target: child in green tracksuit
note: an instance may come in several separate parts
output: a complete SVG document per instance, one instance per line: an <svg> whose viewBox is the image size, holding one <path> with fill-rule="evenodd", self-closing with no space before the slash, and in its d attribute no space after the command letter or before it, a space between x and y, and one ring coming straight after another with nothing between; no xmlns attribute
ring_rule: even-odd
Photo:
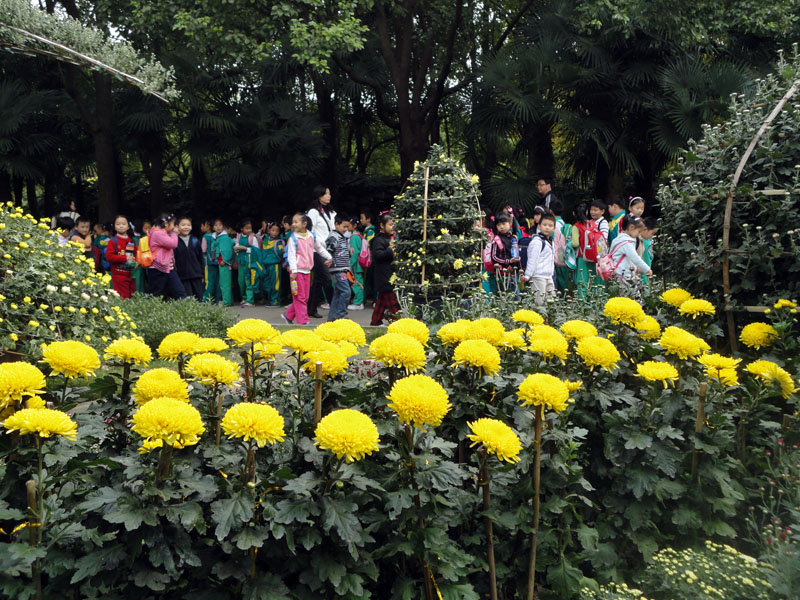
<svg viewBox="0 0 800 600"><path fill-rule="evenodd" d="M374 215L371 209L364 207L360 212L359 219L363 234L363 240L369 246L376 233L376 229L373 223L374 219ZM374 278L373 273L373 267L369 267L364 273L365 291L364 298L371 303L376 299L377 295L374 289L373 282ZM357 304L354 300L354 304Z"/></svg>
<svg viewBox="0 0 800 600"><path fill-rule="evenodd" d="M204 258L205 274L205 287L203 297L203 302L216 302L221 299L219 281L219 265L212 251L215 239L219 233L224 230L223 222L217 219L213 222L213 231L211 225L208 221L204 221L201 225L202 239L202 250Z"/></svg>
<svg viewBox="0 0 800 600"><path fill-rule="evenodd" d="M268 237L264 239L261 255L264 272L262 279L262 290L265 297L266 304L270 306L280 306L281 282L281 265L283 258L284 243L281 237L281 227L276 223L269 225L268 232Z"/></svg>
<svg viewBox="0 0 800 600"><path fill-rule="evenodd" d="M246 307L253 306L255 302L256 283L260 274L263 270L261 263L261 249L257 238L253 232L252 220L246 219L240 223L239 231L234 248L238 265L238 284L242 299L241 306Z"/></svg>
<svg viewBox="0 0 800 600"><path fill-rule="evenodd" d="M354 279L352 286L352 304L346 307L349 310L364 310L365 288L365 270L359 262L359 258L363 245L368 243L359 231L354 227L349 241L350 253L350 265Z"/></svg>
<svg viewBox="0 0 800 600"><path fill-rule="evenodd" d="M234 241L228 234L222 221L218 220L222 226L212 245L212 255L218 266L219 280L219 291L222 301L225 306L233 306L232 267L235 260Z"/></svg>

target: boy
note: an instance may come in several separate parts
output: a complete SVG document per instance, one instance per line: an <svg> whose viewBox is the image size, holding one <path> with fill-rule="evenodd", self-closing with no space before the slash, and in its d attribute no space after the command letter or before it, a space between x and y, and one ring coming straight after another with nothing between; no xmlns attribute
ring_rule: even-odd
<svg viewBox="0 0 800 600"><path fill-rule="evenodd" d="M89 258L93 258L94 256L92 249L92 236L90 232L90 221L87 217L79 216L73 229L69 236L69 241L77 242L83 245L84 249L84 254Z"/></svg>
<svg viewBox="0 0 800 600"><path fill-rule="evenodd" d="M205 219L201 225L202 240L201 241L201 248L204 259L204 263L205 273L204 272L205 285L203 296L203 302L216 302L220 300L219 279L219 266L213 256L211 251L217 234L223 230L223 224L218 218L212 223Z"/></svg>
<svg viewBox="0 0 800 600"><path fill-rule="evenodd" d="M566 223L562 217L563 209L563 205L559 199L555 198L551 201L550 212L555 221L555 227L553 235L554 256L560 247L561 255L554 257L564 262L563 264L555 266L555 286L558 291L567 291L572 280L572 272L575 265L569 266L567 255L567 242L571 247L572 230L572 226Z"/></svg>
<svg viewBox="0 0 800 600"><path fill-rule="evenodd" d="M349 226L349 220L341 213L337 213L334 219L334 230L330 234L326 242L326 248L332 257L333 262L329 270L334 282L334 291L328 317L328 322L347 317L347 309L351 291L348 276L350 268L350 248L345 235Z"/></svg>
<svg viewBox="0 0 800 600"><path fill-rule="evenodd" d="M219 293L224 306L233 306L232 273L232 268L235 258L234 243L227 231L223 219L217 219L214 225L215 231L219 228L213 243L211 252L213 259L218 266L219 278Z"/></svg>
<svg viewBox="0 0 800 600"><path fill-rule="evenodd" d="M352 304L347 306L347 310L364 310L365 286L365 270L359 262L359 258L364 244L368 244L361 233L356 226L356 221L354 218L350 225L352 232L349 242L350 250L350 265L353 275L352 294Z"/></svg>
<svg viewBox="0 0 800 600"><path fill-rule="evenodd" d="M69 240L69 236L75 225L74 221L71 217L65 216L58 216L55 221L55 229L57 236L58 245L62 247L66 247Z"/></svg>
<svg viewBox="0 0 800 600"><path fill-rule="evenodd" d="M281 280L280 284L281 292L281 305L285 308L292 304L293 300L290 285L290 277L288 268L288 264L285 259L282 261ZM289 238L293 232L293 215L284 215L281 224L283 229L281 236L285 249Z"/></svg>
<svg viewBox="0 0 800 600"><path fill-rule="evenodd" d="M595 199L590 206L590 215L592 219L596 224L599 230L603 235L606 241L609 242L609 225L604 216L606 208L606 204L601 200Z"/></svg>
<svg viewBox="0 0 800 600"><path fill-rule="evenodd" d="M538 231L536 235L528 246L528 255L527 266L521 282L531 281L534 294L534 302L538 305L544 305L547 297L553 295L554 291L553 274L555 268L553 246L550 237L555 228L555 218L550 214L542 216L540 221Z"/></svg>
<svg viewBox="0 0 800 600"><path fill-rule="evenodd" d="M184 216L177 219L178 244L174 251L175 268L188 296L193 296L198 300L202 300L204 291L203 282L204 262L201 243L198 239L192 236L192 223L190 218Z"/></svg>
<svg viewBox="0 0 800 600"><path fill-rule="evenodd" d="M285 245L281 237L281 227L276 223L270 224L267 231L268 236L263 239L262 256L262 261L264 269L264 276L262 280L266 306L280 306L281 284L281 264L283 260L283 254Z"/></svg>
<svg viewBox="0 0 800 600"><path fill-rule="evenodd" d="M373 224L374 216L372 211L368 208L361 208L359 216L359 220L362 230L363 241L369 245L376 233L376 229ZM373 268L369 267L364 274L364 298L369 306L371 306L377 295L374 290L373 281ZM354 301L354 305L359 304Z"/></svg>
<svg viewBox="0 0 800 600"><path fill-rule="evenodd" d="M620 233L620 224L626 213L623 200L618 196L612 196L608 204L608 211L611 218L609 222L609 231L607 239L609 249L614 240Z"/></svg>
<svg viewBox="0 0 800 600"><path fill-rule="evenodd" d="M262 268L260 262L260 246L253 230L253 225L251 219L244 219L239 226L239 231L234 248L238 265L238 284L242 298L241 307L250 307L254 305L255 284L259 272Z"/></svg>

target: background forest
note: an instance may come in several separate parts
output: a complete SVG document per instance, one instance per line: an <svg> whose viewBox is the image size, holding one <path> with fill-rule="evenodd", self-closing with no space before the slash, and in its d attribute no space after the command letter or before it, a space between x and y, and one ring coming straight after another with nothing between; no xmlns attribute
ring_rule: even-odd
<svg viewBox="0 0 800 600"><path fill-rule="evenodd" d="M688 140L701 137L702 125L726 119L731 94L745 92L800 35L800 2L649 0L488 0L373 0L178 0L170 2L95 0L40 0L40 10L73 18L123 41L172 70L174 88L167 103L102 71L92 71L20 51L1 34L10 18L0 17L0 110L0 201L14 200L36 216L53 214L63 200L76 199L80 211L107 221L120 209L134 217L149 216L164 208L210 217L224 205L229 216L278 217L292 207L307 207L310 188L321 181L331 186L338 206L348 211L369 202L385 207L432 144L440 144L479 175L483 201L490 209L504 203L529 208L535 200L535 179L555 175L558 195L570 199L632 192L653 200L658 179ZM0 0L4 9L21 0Z"/></svg>

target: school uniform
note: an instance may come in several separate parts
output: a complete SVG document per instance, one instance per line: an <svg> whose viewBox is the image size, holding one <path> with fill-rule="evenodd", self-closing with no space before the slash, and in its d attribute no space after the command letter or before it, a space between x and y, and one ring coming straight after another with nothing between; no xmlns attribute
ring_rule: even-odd
<svg viewBox="0 0 800 600"><path fill-rule="evenodd" d="M352 296L352 304L356 307L363 307L365 296L365 270L359 263L359 256L364 244L368 244L360 232L353 232L349 240L350 255L349 260L351 272L353 273Z"/></svg>
<svg viewBox="0 0 800 600"><path fill-rule="evenodd" d="M214 232L204 233L201 243L201 248L203 256L205 285L203 295L203 301L208 302L216 302L220 299L219 278L219 266L212 254L212 249L216 235Z"/></svg>
<svg viewBox="0 0 800 600"><path fill-rule="evenodd" d="M201 243L197 238L190 236L179 236L179 240L175 251L175 256L176 270L186 292L187 296L192 296L199 300L203 299L204 288L203 284L204 262Z"/></svg>
<svg viewBox="0 0 800 600"><path fill-rule="evenodd" d="M219 281L219 291L222 302L226 306L233 306L232 267L235 260L234 242L225 230L216 236L212 246L212 256L218 265Z"/></svg>
<svg viewBox="0 0 800 600"><path fill-rule="evenodd" d="M609 232L607 237L608 247L610 248L614 240L620 233L620 228L622 220L626 214L626 210L621 210L621 212L615 217L610 220L608 224L609 228Z"/></svg>
<svg viewBox="0 0 800 600"><path fill-rule="evenodd" d="M104 253L105 259L110 265L109 269L111 276L112 288L124 299L130 298L136 290L136 282L131 275L136 265L130 261L135 260L136 252L136 244L134 240L126 236L116 235L107 240Z"/></svg>
<svg viewBox="0 0 800 600"><path fill-rule="evenodd" d="M264 240L261 254L263 267L262 290L267 305L276 306L280 306L281 286L281 265L283 261L284 243L280 237L276 238L267 237Z"/></svg>
<svg viewBox="0 0 800 600"><path fill-rule="evenodd" d="M244 246L245 250L237 250L236 256L238 267L238 284L243 303L254 304L255 298L256 285L259 274L263 269L260 260L260 249L257 238L253 233L248 236L239 233L236 240L236 246Z"/></svg>
<svg viewBox="0 0 800 600"><path fill-rule="evenodd" d="M285 257L281 262L280 284L281 294L280 302L283 307L292 303L292 298L290 280L290 275L288 269L288 264ZM292 230L282 232L280 238L283 243L285 254L288 241L292 233Z"/></svg>

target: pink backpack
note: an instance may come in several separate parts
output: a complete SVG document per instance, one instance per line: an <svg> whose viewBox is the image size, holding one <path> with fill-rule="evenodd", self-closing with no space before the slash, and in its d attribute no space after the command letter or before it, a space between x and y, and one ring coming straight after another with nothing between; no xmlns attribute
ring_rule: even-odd
<svg viewBox="0 0 800 600"><path fill-rule="evenodd" d="M555 266L562 267L566 266L566 239L562 231L558 226L554 230L553 244L554 258Z"/></svg>
<svg viewBox="0 0 800 600"><path fill-rule="evenodd" d="M615 277L617 269L625 257L624 253L619 260L614 263L611 253L606 253L599 257L596 264L596 273L605 281L609 281ZM620 247L626 244L633 243L626 241L619 245Z"/></svg>
<svg viewBox="0 0 800 600"><path fill-rule="evenodd" d="M492 250L494 242L494 237L490 230L489 235L489 240L485 245L483 249L482 258L484 270L489 273L496 273L496 265L492 261Z"/></svg>
<svg viewBox="0 0 800 600"><path fill-rule="evenodd" d="M372 263L372 259L369 244L363 236L359 232L353 233L362 239L360 252L358 258L358 264L364 269L371 267Z"/></svg>

